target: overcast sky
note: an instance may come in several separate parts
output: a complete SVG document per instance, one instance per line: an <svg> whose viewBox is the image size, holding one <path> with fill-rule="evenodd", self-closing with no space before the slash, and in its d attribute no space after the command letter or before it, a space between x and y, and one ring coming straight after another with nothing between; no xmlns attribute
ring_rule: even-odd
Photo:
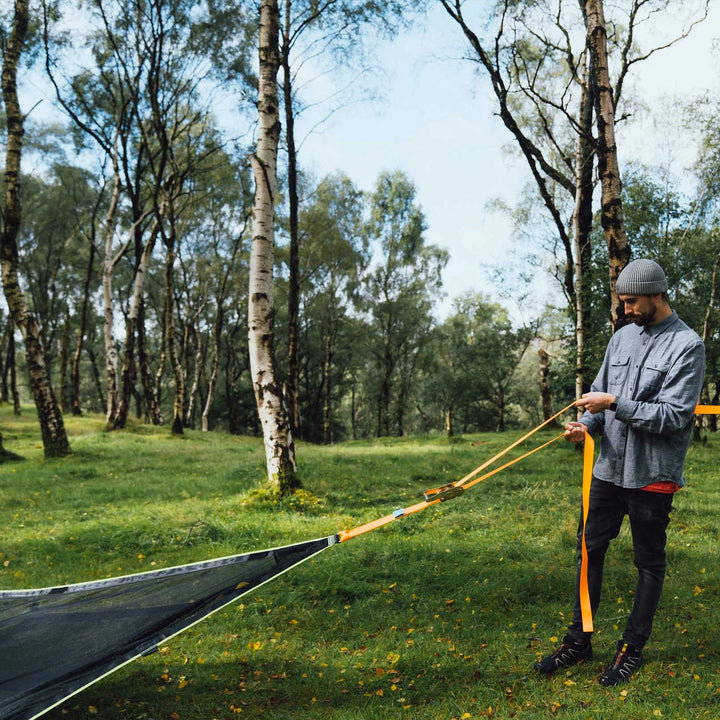
<svg viewBox="0 0 720 720"><path fill-rule="evenodd" d="M509 265L515 255L510 224L503 215L487 207L497 197L514 204L529 176L526 164L503 150L513 139L494 113L497 106L486 79L473 74L472 64L459 58L468 50L458 29L438 6L423 28L417 28L394 41L379 44L376 57L383 70L384 102L363 103L338 111L322 129L308 136L301 148L301 163L320 176L340 169L364 190L371 190L381 170L403 170L414 181L428 224L427 241L447 248L452 255L444 277L449 296L439 309L447 313L451 299L465 290L495 292L483 267L489 263ZM720 34L720 7L715 7L707 21L693 31L692 37L636 66L642 73L638 82L650 111L628 132L618 135L621 164L635 157L646 162L664 162L669 152L675 155L673 162L677 173L692 159L687 144L656 129L656 121L665 115L660 99L667 94L687 96L709 88L717 93L720 55L712 50ZM537 287L539 306L554 294L551 284L542 280ZM697 0L683 0L682 6L689 9Z"/></svg>

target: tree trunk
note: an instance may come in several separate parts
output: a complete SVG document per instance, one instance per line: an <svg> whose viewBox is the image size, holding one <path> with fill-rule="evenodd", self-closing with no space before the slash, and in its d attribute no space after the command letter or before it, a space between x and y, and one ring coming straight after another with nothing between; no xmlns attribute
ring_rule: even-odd
<svg viewBox="0 0 720 720"><path fill-rule="evenodd" d="M260 0L258 123L258 136L256 152L251 158L255 182L255 195L253 207L248 304L248 331L251 377L265 444L268 479L273 491L288 495L301 486L297 472L294 443L283 401L282 389L278 374L274 344L274 298L273 275L274 235L274 206L277 183L277 152L280 129L277 78L279 63L278 39L279 31L279 12L277 0Z"/></svg>
<svg viewBox="0 0 720 720"><path fill-rule="evenodd" d="M498 410L496 430L498 432L503 432L505 429L505 398L504 394L501 389L498 397L497 404L497 412Z"/></svg>
<svg viewBox="0 0 720 720"><path fill-rule="evenodd" d="M129 314L125 323L125 344L122 369L120 376L120 389L118 395L117 410L112 425L113 430L126 428L129 414L131 401L137 376L137 369L135 355L135 336L136 318Z"/></svg>
<svg viewBox="0 0 720 720"><path fill-rule="evenodd" d="M5 172L5 194L4 219L0 244L0 261L3 287L11 315L22 333L26 344L26 358L43 441L45 457L65 456L71 452L61 412L51 386L39 325L30 310L19 285L17 237L20 229L22 208L20 183L23 128L24 121L17 94L17 72L29 21L29 6L27 0L15 0L13 23L11 33L5 40L2 73L2 90L6 114L7 134Z"/></svg>
<svg viewBox="0 0 720 720"><path fill-rule="evenodd" d="M170 365L173 373L175 390L174 394L172 427L171 431L173 435L183 435L184 429L184 398L185 388L183 368L178 355L175 334L174 301L174 281L175 241L174 230L171 230L171 235L166 240L166 251L165 272L166 280L165 323L166 343Z"/></svg>
<svg viewBox="0 0 720 720"><path fill-rule="evenodd" d="M285 131L288 159L288 167L289 241L288 322L288 358L287 395L288 413L293 434L297 435L300 430L300 418L298 394L299 382L298 342L299 336L298 324L300 287L299 276L299 236L298 213L299 204L297 182L297 151L294 130L294 111L290 62L291 0L285 0L285 31L281 56L281 63L283 70L283 82L285 125Z"/></svg>
<svg viewBox="0 0 720 720"><path fill-rule="evenodd" d="M228 432L233 435L239 435L241 431L240 414L238 396L236 367L237 363L236 359L233 353L226 353L225 372L225 385L226 405L228 428Z"/></svg>
<svg viewBox="0 0 720 720"><path fill-rule="evenodd" d="M590 306L591 243L593 184L593 162L595 150L592 132L593 95L588 72L589 53L586 52L583 60L581 79L582 85L580 101L579 123L575 162L576 166L575 173L576 181L575 203L572 220L574 255L574 298L576 322L576 355L575 396L578 400L585 391L585 353L586 311ZM583 410L578 408L578 419Z"/></svg>
<svg viewBox="0 0 720 720"><path fill-rule="evenodd" d="M10 381L10 392L13 402L14 414L18 417L21 413L21 409L20 398L17 383L17 374L16 351L15 338L14 334L15 330L15 324L11 316L8 322L8 358L7 362L9 367Z"/></svg>
<svg viewBox="0 0 720 720"><path fill-rule="evenodd" d="M206 359L206 349L203 343L198 323L198 316L196 315L192 320L190 324L195 346L193 373L193 379L190 390L188 394L188 403L185 422L188 427L194 427L195 423L194 418L196 404L200 404L197 400L200 390L200 381L204 374L204 370Z"/></svg>
<svg viewBox="0 0 720 720"><path fill-rule="evenodd" d="M203 432L209 431L209 414L213 403L218 372L221 347L221 339L224 316L224 311L222 307L222 298L218 296L218 304L215 322L213 340L213 357L210 374L208 381L207 397L205 403L202 414L201 423L201 428Z"/></svg>
<svg viewBox="0 0 720 720"><path fill-rule="evenodd" d="M335 350L335 340L336 330L333 322L331 327L327 330L325 359L323 369L323 443L329 445L332 441L332 369Z"/></svg>
<svg viewBox="0 0 720 720"><path fill-rule="evenodd" d="M102 387L101 376L100 370L98 364L96 353L91 344L87 346L87 354L90 361L95 389L97 395L98 405L101 409L101 411L107 415L107 409L106 404L107 396Z"/></svg>
<svg viewBox="0 0 720 720"><path fill-rule="evenodd" d="M2 366L2 372L0 375L0 402L5 403L9 402L10 397L9 386L10 341L11 339L10 334L12 326L12 318L8 318L1 345L3 351Z"/></svg>
<svg viewBox="0 0 720 720"><path fill-rule="evenodd" d="M94 243L90 242L90 251L87 271L84 283L77 342L73 358L72 369L72 383L71 387L72 405L72 414L76 416L82 415L82 406L80 398L80 366L87 326L87 319L89 302L90 288L94 271L94 262L96 251Z"/></svg>
<svg viewBox="0 0 720 720"><path fill-rule="evenodd" d="M137 326L137 355L141 381L145 403L146 417L148 422L156 426L161 426L163 422L158 391L159 385L150 370L150 358L147 351L146 344L145 317L145 304L144 299L140 307ZM162 354L159 371L162 376Z"/></svg>
<svg viewBox="0 0 720 720"><path fill-rule="evenodd" d="M350 409L351 429L351 434L352 440L358 440L358 413L356 399L356 390L357 382L355 378L353 377L351 389L351 405Z"/></svg>
<svg viewBox="0 0 720 720"><path fill-rule="evenodd" d="M59 370L60 396L60 408L65 413L71 406L70 396L67 379L68 379L69 354L70 332L70 314L68 305L65 302L65 316L63 326L58 340L60 365Z"/></svg>
<svg viewBox="0 0 720 720"><path fill-rule="evenodd" d="M133 284L133 291L130 303L130 311L126 319L125 328L125 347L121 380L121 387L117 411L112 427L117 430L126 427L131 400L137 379L136 348L136 339L138 322L141 312L144 290L144 283L149 263L158 233L158 228L156 224L147 243L140 251Z"/></svg>
<svg viewBox="0 0 720 720"><path fill-rule="evenodd" d="M582 0L591 59L591 83L593 91L598 136L597 143L598 170L601 183L601 221L605 236L608 250L611 308L611 320L614 330L623 324L624 314L616 292L617 277L629 260L630 248L624 225L621 196L621 182L615 133L615 107L609 73L607 49L607 35L602 0Z"/></svg>
<svg viewBox="0 0 720 720"><path fill-rule="evenodd" d="M394 370L394 362L389 345L389 341L386 336L384 340L383 354L381 368L381 379L378 398L377 411L376 437L386 437L390 435L390 406L391 384L391 377Z"/></svg>
<svg viewBox="0 0 720 720"><path fill-rule="evenodd" d="M209 428L209 416L214 398L219 366L225 317L225 310L224 305L226 297L228 281L233 273L242 235L238 234L233 249L230 262L226 264L224 277L216 298L216 311L213 334L213 357L210 374L208 381L207 394L202 414L201 425L202 431L207 432Z"/></svg>
<svg viewBox="0 0 720 720"><path fill-rule="evenodd" d="M117 349L114 336L114 305L112 289L112 283L117 259L113 255L113 243L115 231L115 218L121 190L119 172L116 168L114 179L113 190L106 216L105 229L105 244L102 268L102 281L104 312L103 335L105 351L107 383L106 410L106 421L109 427L115 422L118 405L118 379L117 375L118 367Z"/></svg>
<svg viewBox="0 0 720 720"><path fill-rule="evenodd" d="M538 352L540 363L540 390L543 419L546 421L553 416L552 394L548 378L549 374L549 355L545 349L541 347ZM555 421L550 426L556 426Z"/></svg>
<svg viewBox="0 0 720 720"><path fill-rule="evenodd" d="M447 408L445 411L445 435L449 438L454 436L453 415L452 408Z"/></svg>

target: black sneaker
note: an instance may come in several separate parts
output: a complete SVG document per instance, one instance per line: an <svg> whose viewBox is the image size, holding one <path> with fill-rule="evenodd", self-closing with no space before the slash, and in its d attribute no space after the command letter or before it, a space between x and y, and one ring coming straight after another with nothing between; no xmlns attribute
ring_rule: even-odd
<svg viewBox="0 0 720 720"><path fill-rule="evenodd" d="M551 674L560 669L588 660L592 659L593 655L592 649L590 641L583 642L578 642L568 635L563 638L561 645L550 655L535 664L534 669L539 672L545 674Z"/></svg>
<svg viewBox="0 0 720 720"><path fill-rule="evenodd" d="M617 652L613 661L606 669L599 681L602 686L614 686L628 681L641 664L642 660L642 655L641 650L621 640L618 644Z"/></svg>

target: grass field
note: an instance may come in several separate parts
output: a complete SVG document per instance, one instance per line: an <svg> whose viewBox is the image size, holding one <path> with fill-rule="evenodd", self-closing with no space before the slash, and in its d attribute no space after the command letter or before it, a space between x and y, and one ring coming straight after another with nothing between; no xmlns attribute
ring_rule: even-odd
<svg viewBox="0 0 720 720"><path fill-rule="evenodd" d="M574 577L574 542L581 477L581 453L561 441L471 489L462 496L327 550L172 640L159 653L133 663L81 693L46 715L47 719L74 718L205 720L236 718L345 720L485 718L715 718L720 716L720 663L717 626L720 574L717 565L720 439L714 436L691 448L686 470L689 485L677 496L669 536L669 573L644 664L630 685L607 690L596 683L613 650L632 602L635 575L626 528L608 556L602 606L596 618L595 660L549 679L535 676L531 665L555 645L568 621ZM420 501L424 490L458 479L523 433L487 434L456 438L407 438L319 447L298 444L304 491L289 500L273 500L263 493L264 458L261 440L189 431L184 438L170 438L168 429L137 426L120 433L105 433L102 418L66 418L74 455L46 462L31 408L18 419L0 407L0 423L6 447L26 459L0 465L0 589L27 588L96 579L292 543L336 533ZM552 437L543 431L530 447Z"/></svg>

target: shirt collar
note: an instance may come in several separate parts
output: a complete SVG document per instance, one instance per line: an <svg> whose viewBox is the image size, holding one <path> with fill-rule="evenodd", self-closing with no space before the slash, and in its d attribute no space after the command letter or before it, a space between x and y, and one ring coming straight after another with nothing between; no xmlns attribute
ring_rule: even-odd
<svg viewBox="0 0 720 720"><path fill-rule="evenodd" d="M659 335L671 326L679 319L677 313L673 310L667 318L657 324L645 326L642 327L641 333L647 332L652 337Z"/></svg>

